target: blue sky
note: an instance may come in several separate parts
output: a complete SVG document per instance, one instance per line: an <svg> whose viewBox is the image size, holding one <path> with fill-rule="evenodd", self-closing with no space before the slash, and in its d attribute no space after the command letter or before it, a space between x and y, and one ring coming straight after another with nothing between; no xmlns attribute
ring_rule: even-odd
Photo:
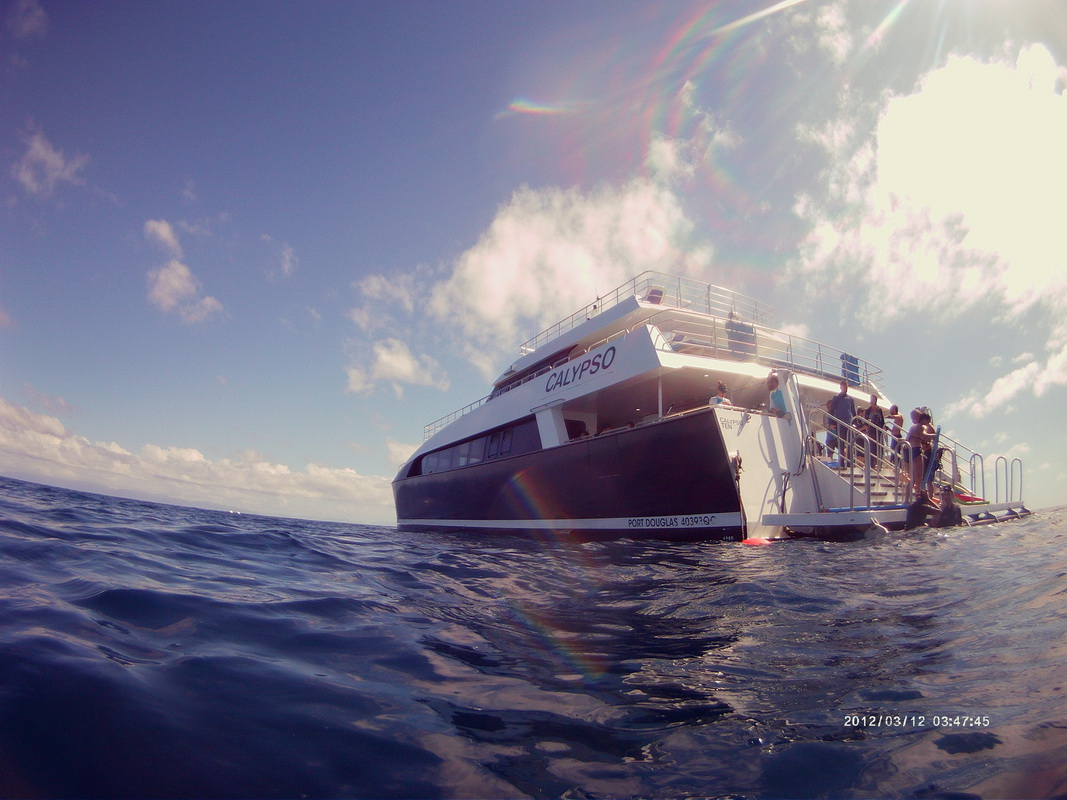
<svg viewBox="0 0 1067 800"><path fill-rule="evenodd" d="M792 2L128 2L86 3L8 0L0 4L0 474L77 488L240 511L375 523L394 521L389 484L399 462L421 441L423 425L488 393L488 381L515 358L518 343L646 268L678 272L736 288L775 306L780 326L851 351L883 367L887 393L904 408L927 404L948 433L985 452L1024 458L1026 495L1034 506L1062 505L1067 481L1067 272L1064 268L1067 168L1067 7L1059 0L799 0Z"/></svg>

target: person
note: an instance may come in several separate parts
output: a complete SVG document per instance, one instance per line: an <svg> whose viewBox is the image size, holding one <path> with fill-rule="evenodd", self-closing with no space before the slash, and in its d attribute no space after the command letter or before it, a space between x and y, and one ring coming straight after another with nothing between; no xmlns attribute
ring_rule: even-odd
<svg viewBox="0 0 1067 800"><path fill-rule="evenodd" d="M768 376L767 381L767 385L769 393L769 411L777 417L787 417L787 411L783 392L779 385L779 375L775 372L771 372Z"/></svg>
<svg viewBox="0 0 1067 800"><path fill-rule="evenodd" d="M931 422L931 416L928 410L916 408L911 413L913 424L909 430L906 439L908 449L906 453L911 465L912 486L917 495L922 492L926 467L928 462L927 455L932 448L932 442L935 434Z"/></svg>
<svg viewBox="0 0 1067 800"><path fill-rule="evenodd" d="M855 403L848 393L849 386L847 380L841 379L840 385L841 392L830 400L831 427L836 435L841 468L848 468L850 456L848 443L851 438L849 426L856 415Z"/></svg>
<svg viewBox="0 0 1067 800"><path fill-rule="evenodd" d="M931 526L936 528L950 527L962 525L963 521L963 517L962 512L955 502L954 492L952 486L946 484L941 487L941 500L939 506L939 514Z"/></svg>
<svg viewBox="0 0 1067 800"><path fill-rule="evenodd" d="M866 434L868 438L868 452L872 454L877 458L881 458L884 439L885 418L884 413L878 404L878 396L871 393L869 406L862 411L862 415L866 422Z"/></svg>
<svg viewBox="0 0 1067 800"><path fill-rule="evenodd" d="M709 401L709 405L728 404L732 404L728 396L728 387L724 382L719 381L716 388L716 391Z"/></svg>
<svg viewBox="0 0 1067 800"><path fill-rule="evenodd" d="M888 423L888 433L890 437L890 441L889 445L895 453L900 453L901 441L903 434L903 416L900 414L898 405L894 404L889 408Z"/></svg>

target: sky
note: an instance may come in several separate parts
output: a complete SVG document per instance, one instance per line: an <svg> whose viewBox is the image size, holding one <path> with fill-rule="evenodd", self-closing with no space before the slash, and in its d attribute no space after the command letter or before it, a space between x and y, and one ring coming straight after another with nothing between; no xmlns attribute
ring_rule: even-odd
<svg viewBox="0 0 1067 800"><path fill-rule="evenodd" d="M272 0L118 2L0 1L0 474L68 488L242 512L387 525L395 521L390 486L397 467L422 441L424 425L489 393L490 381L518 356L518 344L646 269L684 274L734 289L773 305L777 326L858 355L884 369L885 392L904 409L926 404L946 433L987 455L1023 459L1025 496L1032 508L1067 504L1067 4L1059 0L763 0L595 2Z"/></svg>

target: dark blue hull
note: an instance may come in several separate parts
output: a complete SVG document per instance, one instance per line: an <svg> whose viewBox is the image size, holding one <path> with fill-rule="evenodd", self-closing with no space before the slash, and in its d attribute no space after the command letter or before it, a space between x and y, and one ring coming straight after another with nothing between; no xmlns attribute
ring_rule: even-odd
<svg viewBox="0 0 1067 800"><path fill-rule="evenodd" d="M399 478L393 484L399 526L403 529L434 528L566 531L595 536L724 539L744 539L744 522L732 466L711 408L655 423L570 442L564 445L433 474Z"/></svg>

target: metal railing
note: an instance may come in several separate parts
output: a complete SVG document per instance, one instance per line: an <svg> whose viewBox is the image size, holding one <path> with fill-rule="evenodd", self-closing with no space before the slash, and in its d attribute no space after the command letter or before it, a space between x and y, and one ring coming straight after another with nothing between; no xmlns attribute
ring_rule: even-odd
<svg viewBox="0 0 1067 800"><path fill-rule="evenodd" d="M1006 456L1001 455L994 460L994 496L996 502L1022 502L1022 462L1017 456L1009 461ZM1003 466L1004 480L1004 493L1002 498L1000 480ZM1016 466L1018 470L1018 492L1015 491Z"/></svg>
<svg viewBox="0 0 1067 800"><path fill-rule="evenodd" d="M835 381L844 377L852 385L876 392L884 374L880 367L824 344L768 327L764 322L773 311L770 306L746 295L693 279L648 270L522 344L520 351L525 355L628 298L635 297L664 309L638 325L653 324L663 335L660 349L763 364L769 368L784 368ZM424 440L497 395L504 393L557 367L558 363L545 367L425 426ZM617 331L584 349L583 353L600 346L610 339L630 332L633 328ZM706 321L680 314L676 310L695 312L712 318ZM570 353L569 358L579 357L580 353Z"/></svg>
<svg viewBox="0 0 1067 800"><path fill-rule="evenodd" d="M762 325L739 324L727 318L710 320L688 319L664 311L647 321L659 329L663 337L662 349L701 356L755 362L771 368L782 368L834 381L846 378L850 384L874 392L882 382L883 372L880 367L817 341L798 336Z"/></svg>
<svg viewBox="0 0 1067 800"><path fill-rule="evenodd" d="M819 432L836 437L836 449L846 448L848 466L841 474L853 488L862 494L866 505L856 505L856 491L850 492L850 510L861 510L909 503L916 498L916 487L924 489L934 485L951 486L958 493L966 493L976 499L986 499L983 456L943 434L939 435L937 451L926 455L922 462L913 463L908 441L891 437L886 429L871 437L865 420L857 415L850 424L831 419L825 409L813 408L808 415L809 434L807 447L810 457L815 458L825 445L815 437ZM998 456L994 466L995 487L993 503L1022 503L1022 461L1016 457L1010 461L1004 456ZM936 458L936 466L926 476L917 473L918 463L929 469L929 458ZM875 493L886 495L884 500L874 501Z"/></svg>
<svg viewBox="0 0 1067 800"><path fill-rule="evenodd" d="M834 437L834 449L838 451L839 473L850 486L848 510L867 510L880 507L906 505L916 497L915 486L921 483L920 477L914 473L919 464L913 463L907 445L883 430L874 436L869 435L866 420L858 416L849 424L833 419L822 408L813 408L808 415L808 438L807 451L812 459L821 453L824 446L817 438L818 432ZM864 503L856 504L856 489L862 496Z"/></svg>
<svg viewBox="0 0 1067 800"><path fill-rule="evenodd" d="M520 354L526 355L597 315L631 297L637 297L643 301L665 307L690 309L704 314L731 317L744 324L763 324L774 311L770 306L758 300L722 287L689 278L652 271L646 271L538 334L520 346Z"/></svg>

